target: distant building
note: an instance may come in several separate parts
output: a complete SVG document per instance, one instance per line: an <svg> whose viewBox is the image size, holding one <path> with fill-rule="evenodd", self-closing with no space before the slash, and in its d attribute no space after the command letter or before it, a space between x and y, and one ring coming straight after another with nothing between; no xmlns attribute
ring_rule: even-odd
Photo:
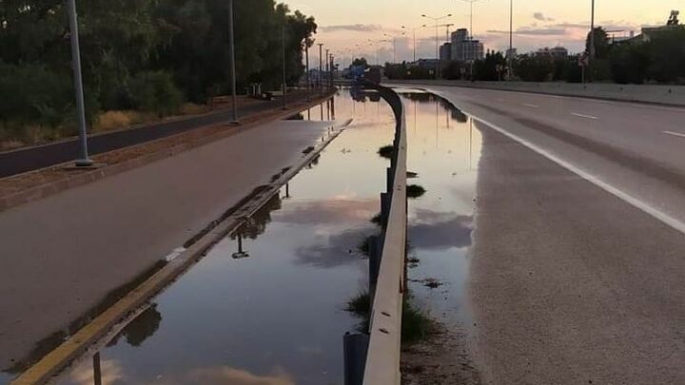
<svg viewBox="0 0 685 385"><path fill-rule="evenodd" d="M477 40L469 39L469 34L467 29L459 29L451 34L451 60L470 62L483 59L484 57L484 47L482 43Z"/></svg>
<svg viewBox="0 0 685 385"><path fill-rule="evenodd" d="M441 61L447 61L451 60L452 50L452 44L450 43L444 43L440 48L439 56Z"/></svg>
<svg viewBox="0 0 685 385"><path fill-rule="evenodd" d="M667 31L673 28L682 28L679 19L679 11L673 10L671 13L666 25L654 27L645 27L641 29L641 34L630 38L623 41L631 43L649 42L655 34L662 32Z"/></svg>
<svg viewBox="0 0 685 385"><path fill-rule="evenodd" d="M553 48L548 48L546 47L538 50L535 54L537 56L543 56L555 58L565 58L569 56L569 53L567 49L563 47L558 46Z"/></svg>
<svg viewBox="0 0 685 385"><path fill-rule="evenodd" d="M419 67L425 69L431 70L435 70L436 67L438 63L438 59L418 59L414 64Z"/></svg>

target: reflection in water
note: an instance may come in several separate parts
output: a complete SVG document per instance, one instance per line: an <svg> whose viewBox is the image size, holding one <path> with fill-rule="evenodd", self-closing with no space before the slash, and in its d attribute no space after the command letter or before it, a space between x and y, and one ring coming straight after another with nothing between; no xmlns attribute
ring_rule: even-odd
<svg viewBox="0 0 685 385"><path fill-rule="evenodd" d="M121 337L123 336L128 344L133 347L138 347L142 345L145 340L154 335L159 328L162 319L162 315L157 309L157 304L152 304L144 311L124 328L121 333L108 343L108 346L116 345Z"/></svg>
<svg viewBox="0 0 685 385"><path fill-rule="evenodd" d="M238 230L231 235L231 239L237 239L238 235L254 240L265 231L267 226L272 221L271 213L281 209L282 205L282 200L279 193L276 193L261 207L249 218L245 222Z"/></svg>
<svg viewBox="0 0 685 385"><path fill-rule="evenodd" d="M409 127L408 154L408 167L419 176L414 180L426 190L425 196L409 202L409 220L408 235L413 255L420 261L408 272L412 281L410 288L415 298L424 308L445 324L469 325L470 315L467 305L465 283L468 276L470 252L474 227L474 202L476 194L477 166L482 142L479 130L473 130L472 121L463 113L444 100L434 95L422 93L404 95L411 106L407 120L414 127ZM424 286L421 282L436 282L439 289Z"/></svg>
<svg viewBox="0 0 685 385"><path fill-rule="evenodd" d="M411 240L412 247L419 249L432 250L437 250L448 249L453 247L462 248L472 246L471 234L473 230L473 217L454 215L450 213L416 209L416 218L408 228L408 235Z"/></svg>
<svg viewBox="0 0 685 385"><path fill-rule="evenodd" d="M360 241L376 230L368 221L379 209L378 194L384 187L387 161L377 156L376 149L392 140L394 125L392 111L385 103L377 103L377 108L365 109L343 92L335 101L306 112L307 117L323 119L330 114L342 119L354 116L356 120L312 164L316 168L304 169L233 234L220 242L200 261L155 299L153 308L137 326L131 325L100 352L103 384L153 384L322 385L343 383L342 335L356 328L357 320L340 308L366 281L367 265L356 249ZM93 383L93 362L88 362L59 380L61 385L78 384L84 379ZM238 249L249 254L249 258L235 259L231 257Z"/></svg>

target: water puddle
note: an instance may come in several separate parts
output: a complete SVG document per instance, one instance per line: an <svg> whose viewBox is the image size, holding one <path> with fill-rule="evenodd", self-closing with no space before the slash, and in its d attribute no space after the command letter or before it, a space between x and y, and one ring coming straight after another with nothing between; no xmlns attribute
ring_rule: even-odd
<svg viewBox="0 0 685 385"><path fill-rule="evenodd" d="M304 111L301 115L304 120L326 120L334 118L355 117L354 123L334 141L310 166L302 171L243 226L221 242L203 259L163 293L154 299L146 309L91 359L81 362L60 377L57 384L92 384L98 377L105 384L262 384L277 385L300 384L322 385L343 383L343 334L355 330L358 320L344 310L346 302L367 283L367 261L357 248L364 238L377 230L370 220L379 210L379 193L385 186L384 175L388 162L377 154L378 148L391 142L394 131L394 120L390 107L373 94L344 91L340 92L330 104Z"/></svg>
<svg viewBox="0 0 685 385"><path fill-rule="evenodd" d="M471 320L466 291L474 226L477 170L481 152L482 140L480 132L469 118L445 101L428 93L415 93L405 90L403 96L407 110L408 150L408 169L411 173L407 184L421 186L426 191L421 197L409 201L408 235L410 248L409 255L409 268L410 289L415 302L437 320L448 324L469 325Z"/></svg>

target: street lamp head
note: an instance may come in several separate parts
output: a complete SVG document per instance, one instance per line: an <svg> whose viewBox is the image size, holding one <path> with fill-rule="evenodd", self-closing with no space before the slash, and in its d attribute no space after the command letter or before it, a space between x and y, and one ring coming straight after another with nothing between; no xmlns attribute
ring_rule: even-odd
<svg viewBox="0 0 685 385"><path fill-rule="evenodd" d="M420 15L425 18L428 17L424 14Z"/></svg>
<svg viewBox="0 0 685 385"><path fill-rule="evenodd" d="M448 14L447 17L451 17L452 15L453 14Z"/></svg>

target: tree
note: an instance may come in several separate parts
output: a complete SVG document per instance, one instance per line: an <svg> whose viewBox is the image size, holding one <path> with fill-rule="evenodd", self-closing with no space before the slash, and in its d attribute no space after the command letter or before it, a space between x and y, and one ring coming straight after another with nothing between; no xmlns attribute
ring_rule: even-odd
<svg viewBox="0 0 685 385"><path fill-rule="evenodd" d="M655 33L647 44L646 49L650 59L649 67L648 71L649 77L661 83L665 83L682 82L685 78L685 27L679 25L671 27L659 32Z"/></svg>
<svg viewBox="0 0 685 385"><path fill-rule="evenodd" d="M554 69L554 62L549 57L534 55L520 55L514 63L514 72L524 81L543 82L551 79Z"/></svg>
<svg viewBox="0 0 685 385"><path fill-rule="evenodd" d="M594 31L595 59L609 59L609 52L611 48L609 37L606 31L603 27L595 27ZM588 32L586 40L586 52L591 54L591 40L592 32Z"/></svg>
<svg viewBox="0 0 685 385"><path fill-rule="evenodd" d="M474 63L474 73L477 80L490 81L499 81L503 72L506 67L506 60L502 52L489 51L483 60L479 60Z"/></svg>
<svg viewBox="0 0 685 385"><path fill-rule="evenodd" d="M366 69L367 68L369 67L368 63L366 58L362 57L363 58L355 58L351 64L351 66L360 66Z"/></svg>
<svg viewBox="0 0 685 385"><path fill-rule="evenodd" d="M613 75L613 79L616 83L623 84L633 83L638 84L644 83L648 77L648 72L650 67L651 59L648 51L648 47L645 43L639 42L640 43L628 44L624 43L612 48L610 58L611 68Z"/></svg>

